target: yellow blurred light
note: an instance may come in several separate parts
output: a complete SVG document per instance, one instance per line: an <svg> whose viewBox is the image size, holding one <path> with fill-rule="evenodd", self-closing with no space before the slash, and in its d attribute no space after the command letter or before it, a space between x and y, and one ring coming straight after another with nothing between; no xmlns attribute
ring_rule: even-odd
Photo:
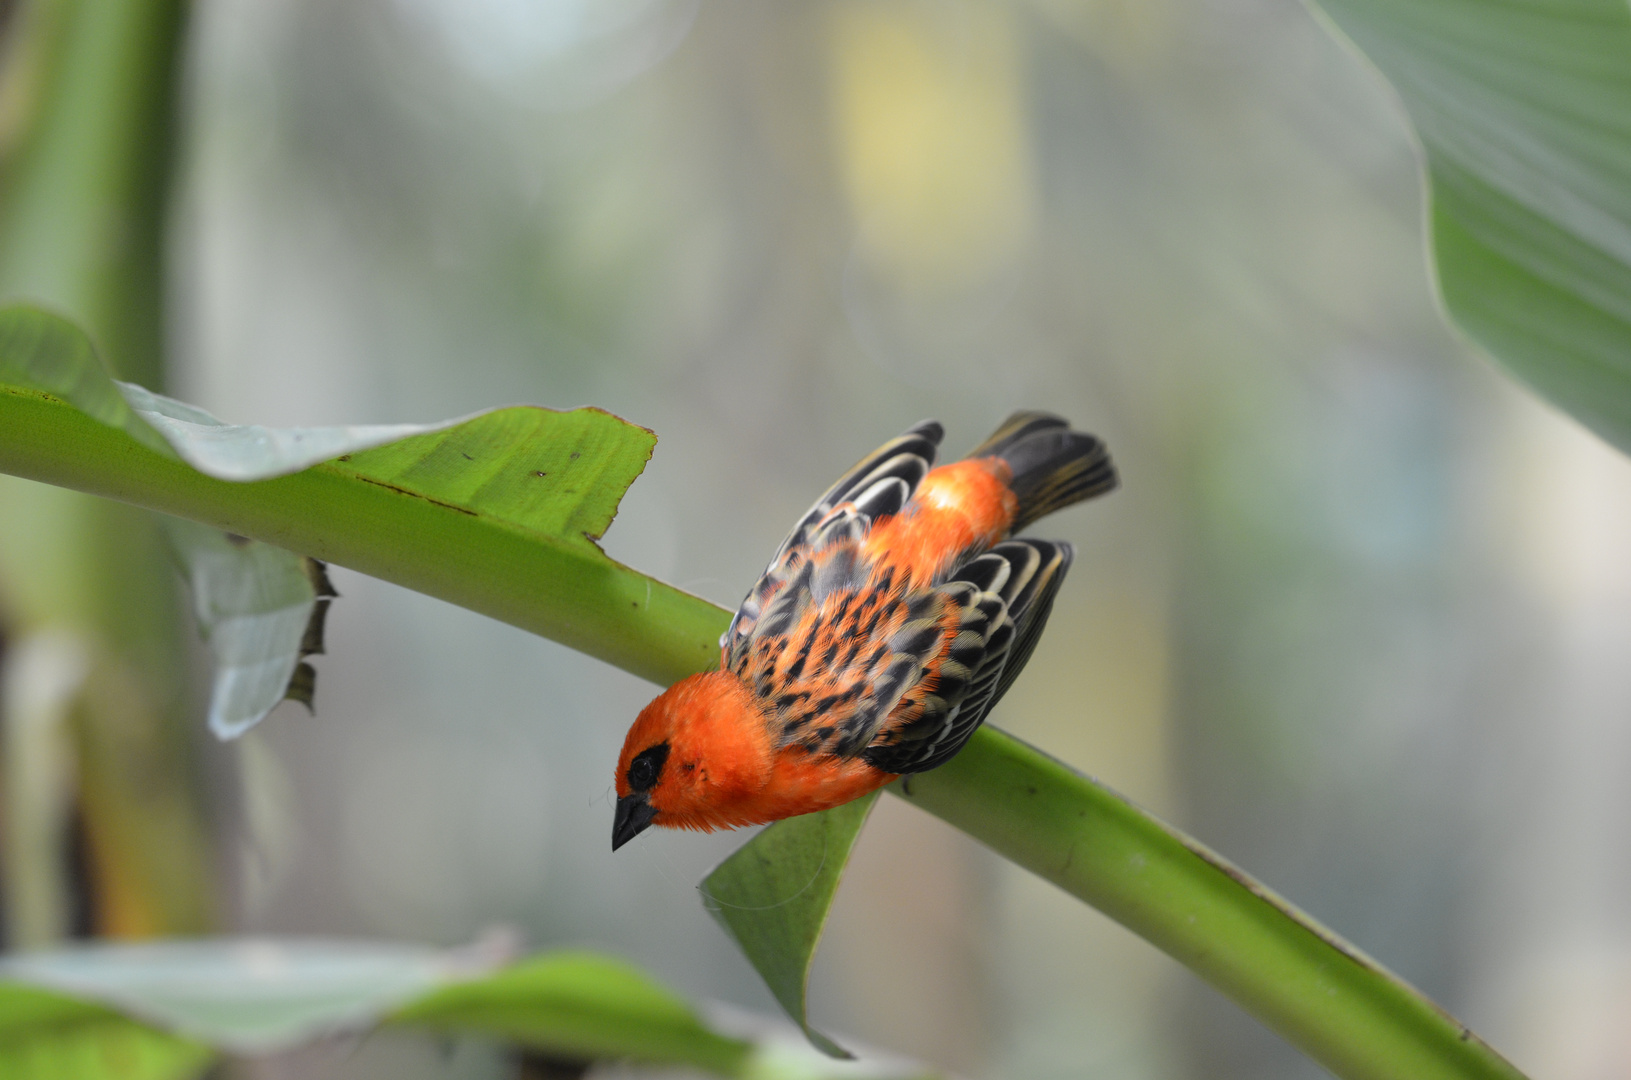
<svg viewBox="0 0 1631 1080"><path fill-rule="evenodd" d="M1022 90L1022 60L1011 13L991 5L857 2L836 7L833 20L832 89L837 147L847 193L869 253L905 287L935 291L969 285L1013 257L1031 233L1033 212L1030 148Z"/></svg>

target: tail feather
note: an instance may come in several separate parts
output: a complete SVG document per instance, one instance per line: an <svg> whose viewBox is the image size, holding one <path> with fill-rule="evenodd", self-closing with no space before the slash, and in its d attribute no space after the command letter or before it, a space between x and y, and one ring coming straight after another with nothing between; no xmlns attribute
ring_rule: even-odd
<svg viewBox="0 0 1631 1080"><path fill-rule="evenodd" d="M966 455L971 458L1003 456L1005 451L1015 443L1039 432L1051 430L1068 430L1070 423L1057 415L1037 410L1021 410L1013 413L981 444Z"/></svg>
<svg viewBox="0 0 1631 1080"><path fill-rule="evenodd" d="M1115 489L1119 480L1104 443L1093 435L1071 430L1066 420L1041 411L1021 411L1010 416L987 441L970 453L971 457L1000 457L1013 469L1010 487L1020 502L1012 528L1015 533L1048 514Z"/></svg>

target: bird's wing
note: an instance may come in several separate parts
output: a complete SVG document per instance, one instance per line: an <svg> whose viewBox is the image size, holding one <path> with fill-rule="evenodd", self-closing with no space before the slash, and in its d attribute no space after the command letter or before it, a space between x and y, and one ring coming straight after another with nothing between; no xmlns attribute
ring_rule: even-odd
<svg viewBox="0 0 1631 1080"><path fill-rule="evenodd" d="M924 421L879 448L848 471L801 517L746 597L720 640L724 666L734 670L747 658L761 632L759 626L772 599L811 567L812 559L826 549L850 545L866 535L874 520L900 511L934 463L943 430L936 421ZM829 585L835 584L845 567L828 567ZM854 575L853 559L846 571Z"/></svg>
<svg viewBox="0 0 1631 1080"><path fill-rule="evenodd" d="M933 589L907 593L902 578L891 568L878 569L863 559L857 539L818 547L769 597L751 627L727 653L728 666L747 683L764 706L778 748L799 747L807 752L852 757L866 747L887 715L920 681L942 647L946 600Z"/></svg>
<svg viewBox="0 0 1631 1080"><path fill-rule="evenodd" d="M897 585L895 570L885 567L876 571L861 558L857 541L833 544L818 551L771 597L732 667L764 705L777 746L848 758L859 756L881 770L898 773L925 771L947 760L960 749L1009 686L1031 652L1072 555L1068 545L1027 539L1004 542L968 563L943 585L909 591Z"/></svg>
<svg viewBox="0 0 1631 1080"><path fill-rule="evenodd" d="M1026 664L1051 610L1053 600L1074 555L1069 544L1029 539L1004 541L959 569L951 580L938 588L957 617L956 629L933 672L934 678L924 678L898 703L861 754L873 766L891 773L916 773L935 768L955 755L974 733Z"/></svg>

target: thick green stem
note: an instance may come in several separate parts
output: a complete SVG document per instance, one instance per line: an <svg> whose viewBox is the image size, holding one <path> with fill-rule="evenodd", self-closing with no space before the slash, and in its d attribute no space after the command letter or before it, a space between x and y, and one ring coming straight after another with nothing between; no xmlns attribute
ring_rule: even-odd
<svg viewBox="0 0 1631 1080"><path fill-rule="evenodd" d="M1090 779L1000 732L986 728L950 764L891 789L1103 911L1178 959L1340 1076L1363 1080L1478 1078L1519 1080L1521 1074L1431 1002L1237 869ZM461 511L377 486L360 496L338 467L325 465L277 480L238 485L210 479L41 393L0 389L0 469L191 518L392 580L547 636L662 684L712 665L727 611L587 552L547 542Z"/></svg>
<svg viewBox="0 0 1631 1080"><path fill-rule="evenodd" d="M1005 733L986 728L955 758L940 769L893 784L890 789L1102 911L1186 965L1339 1076L1367 1080L1519 1079L1522 1075L1462 1025L1385 969L1221 857L1089 778Z"/></svg>

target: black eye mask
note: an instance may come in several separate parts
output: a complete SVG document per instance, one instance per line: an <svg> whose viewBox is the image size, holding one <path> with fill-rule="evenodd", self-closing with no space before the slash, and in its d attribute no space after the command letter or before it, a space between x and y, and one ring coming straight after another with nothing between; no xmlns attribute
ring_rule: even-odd
<svg viewBox="0 0 1631 1080"><path fill-rule="evenodd" d="M626 779L631 789L636 792L648 791L656 782L670 752L670 746L666 742L657 744L643 751L633 759L626 773Z"/></svg>

